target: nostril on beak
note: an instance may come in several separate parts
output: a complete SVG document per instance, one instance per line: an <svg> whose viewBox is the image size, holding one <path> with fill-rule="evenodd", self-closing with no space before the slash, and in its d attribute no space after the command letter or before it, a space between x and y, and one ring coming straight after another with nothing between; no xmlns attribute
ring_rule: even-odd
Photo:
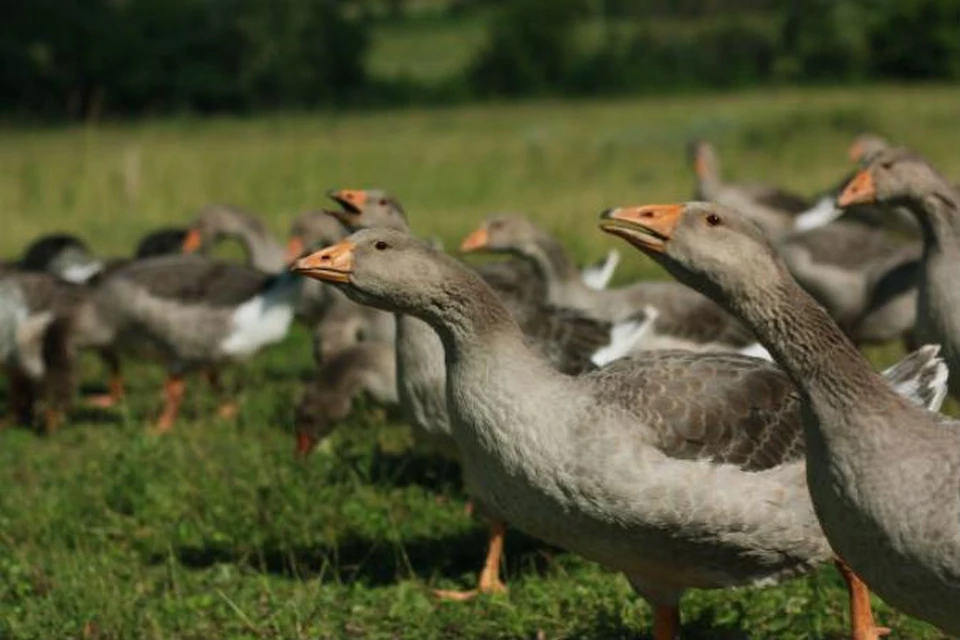
<svg viewBox="0 0 960 640"><path fill-rule="evenodd" d="M642 212L641 217L646 218L652 218L653 216L653 212L648 210L649 211L646 211Z"/></svg>

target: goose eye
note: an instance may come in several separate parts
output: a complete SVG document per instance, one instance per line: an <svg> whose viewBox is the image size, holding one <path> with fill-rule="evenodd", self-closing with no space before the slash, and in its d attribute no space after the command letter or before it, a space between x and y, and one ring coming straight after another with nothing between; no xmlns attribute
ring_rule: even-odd
<svg viewBox="0 0 960 640"><path fill-rule="evenodd" d="M706 216L706 222L711 226L717 226L721 223L721 219L718 215L714 214L710 214Z"/></svg>
<svg viewBox="0 0 960 640"><path fill-rule="evenodd" d="M379 205L381 206L385 206L388 204L386 199L385 198L381 198L379 201Z"/></svg>
<svg viewBox="0 0 960 640"><path fill-rule="evenodd" d="M378 251L382 251L387 249L389 246L387 242L380 240L382 241L377 241L374 246Z"/></svg>

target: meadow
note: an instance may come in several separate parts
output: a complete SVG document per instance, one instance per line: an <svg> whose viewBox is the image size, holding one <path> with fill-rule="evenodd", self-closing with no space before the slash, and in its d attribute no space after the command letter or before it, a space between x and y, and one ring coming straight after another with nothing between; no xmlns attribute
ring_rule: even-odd
<svg viewBox="0 0 960 640"><path fill-rule="evenodd" d="M214 418L214 402L201 384L191 385L180 422L167 437L148 436L143 428L158 408L161 371L145 363L128 367L129 397L116 410L77 409L73 422L49 438L15 427L0 432L0 639L88 638L645 638L652 617L621 577L511 530L506 545L507 594L457 604L435 600L431 588L470 588L483 557L484 528L467 514L458 469L420 451L395 413L361 400L351 418L307 461L293 458L292 409L313 367L307 334L298 326L288 340L232 372L239 417L229 421ZM692 174L685 160L685 142L696 135L716 142L728 178L775 182L811 195L832 185L851 168L845 150L856 133L873 130L918 149L950 176L960 176L960 86L788 90L609 101L547 102L440 109L273 115L254 118L181 119L48 128L0 127L0 256L13 257L37 234L57 230L79 233L102 256L129 255L138 237L157 226L185 224L206 203L229 202L259 213L281 238L297 212L327 205L325 192L332 187L385 187L401 198L416 230L452 247L486 215L506 211L525 212L559 235L581 260L593 260L615 246L624 256L616 282L663 275L644 258L596 230L597 214L607 206L685 200L692 191ZM689 593L683 604L687 638L842 638L847 628L846 596L832 567L775 588ZM876 601L879 621L893 628L892 639L933 640L941 635ZM83 390L102 388L103 377L95 357L83 358ZM901 353L894 347L870 352L879 366Z"/></svg>

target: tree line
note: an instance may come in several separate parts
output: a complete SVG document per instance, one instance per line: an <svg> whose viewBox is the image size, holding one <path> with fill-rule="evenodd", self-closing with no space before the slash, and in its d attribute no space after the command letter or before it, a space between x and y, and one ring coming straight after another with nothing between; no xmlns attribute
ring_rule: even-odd
<svg viewBox="0 0 960 640"><path fill-rule="evenodd" d="M701 88L881 80L960 80L960 0L648 0L451 0L450 12L481 12L487 17L486 40L463 71L438 82L376 78L365 65L374 21L403 15L403 0L382 1L389 10L384 18L371 10L373 4L347 0L6 0L0 25L0 110L43 117L76 118L172 112L248 112L268 108L311 108L321 106L451 102L505 96L662 92ZM600 37L586 44L576 30L588 20L600 26Z"/></svg>

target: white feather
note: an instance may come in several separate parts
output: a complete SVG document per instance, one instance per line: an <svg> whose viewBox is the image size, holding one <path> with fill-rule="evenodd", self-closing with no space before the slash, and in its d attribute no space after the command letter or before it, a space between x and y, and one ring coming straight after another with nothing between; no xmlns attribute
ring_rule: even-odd
<svg viewBox="0 0 960 640"><path fill-rule="evenodd" d="M835 206L834 198L827 196L822 198L812 207L806 211L797 215L794 221L794 229L797 231L806 231L818 228L830 223L841 215L842 211Z"/></svg>
<svg viewBox="0 0 960 640"><path fill-rule="evenodd" d="M69 282L77 284L81 284L86 282L98 273L103 269L103 264L98 261L92 261L84 264L70 265L64 268L61 273L61 278Z"/></svg>
<svg viewBox="0 0 960 640"><path fill-rule="evenodd" d="M294 315L294 305L289 295L283 291L270 290L251 299L238 307L232 317L232 330L220 345L225 354L236 357L250 356L264 346L278 342L286 336Z"/></svg>
<svg viewBox="0 0 960 640"><path fill-rule="evenodd" d="M628 320L615 324L611 329L609 343L592 354L591 360L596 366L601 367L632 352L652 328L659 314L655 308L648 306L644 308L645 317L642 321Z"/></svg>
<svg viewBox="0 0 960 640"><path fill-rule="evenodd" d="M773 359L769 352L759 343L754 343L738 350L738 353L749 356L773 362Z"/></svg>
<svg viewBox="0 0 960 640"><path fill-rule="evenodd" d="M606 289L620 261L620 253L615 249L611 249L603 263L598 266L589 266L584 268L580 274L585 284L592 289L599 290Z"/></svg>

